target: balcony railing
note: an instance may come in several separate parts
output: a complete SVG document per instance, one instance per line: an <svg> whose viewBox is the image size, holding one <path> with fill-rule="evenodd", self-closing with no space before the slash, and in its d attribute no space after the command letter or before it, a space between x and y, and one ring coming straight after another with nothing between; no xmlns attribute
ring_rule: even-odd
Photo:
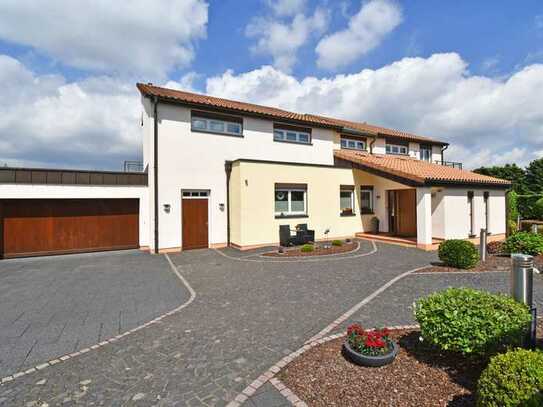
<svg viewBox="0 0 543 407"><path fill-rule="evenodd" d="M124 161L123 167L123 171L126 172L143 172L143 162L139 161Z"/></svg>
<svg viewBox="0 0 543 407"><path fill-rule="evenodd" d="M460 169L464 168L463 167L461 162L445 161L438 160L438 161L433 162L436 164L450 167Z"/></svg>

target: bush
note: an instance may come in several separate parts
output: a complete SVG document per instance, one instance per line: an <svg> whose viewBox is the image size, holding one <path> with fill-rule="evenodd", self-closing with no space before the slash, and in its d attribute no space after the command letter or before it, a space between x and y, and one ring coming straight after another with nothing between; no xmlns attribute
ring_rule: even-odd
<svg viewBox="0 0 543 407"><path fill-rule="evenodd" d="M477 406L482 407L543 406L543 353L520 349L509 352L493 357L479 379L477 391Z"/></svg>
<svg viewBox="0 0 543 407"><path fill-rule="evenodd" d="M305 244L300 248L301 252L313 252L314 250L314 246L311 244Z"/></svg>
<svg viewBox="0 0 543 407"><path fill-rule="evenodd" d="M543 220L543 198L539 198L535 203L533 209L534 216L539 220Z"/></svg>
<svg viewBox="0 0 543 407"><path fill-rule="evenodd" d="M492 241L487 243L487 253L490 254L499 254L503 253L503 241Z"/></svg>
<svg viewBox="0 0 543 407"><path fill-rule="evenodd" d="M543 235L539 234L535 234L528 232L518 232L508 237L505 241L503 247L505 252L509 254L514 253L521 253L535 256L543 253Z"/></svg>
<svg viewBox="0 0 543 407"><path fill-rule="evenodd" d="M448 266L457 268L466 269L474 267L479 262L479 254L475 245L468 241L454 239L450 240L447 240L441 243L438 250L438 254L441 261Z"/></svg>
<svg viewBox="0 0 543 407"><path fill-rule="evenodd" d="M508 233L511 234L517 231L518 227L518 217L519 213L518 194L514 191L512 191L507 194L507 223Z"/></svg>
<svg viewBox="0 0 543 407"><path fill-rule="evenodd" d="M342 246L343 242L340 240L333 240L332 243L333 246Z"/></svg>
<svg viewBox="0 0 543 407"><path fill-rule="evenodd" d="M467 288L450 288L418 300L415 305L415 318L419 322L422 336L424 340L443 349L464 354L489 355L506 348L520 345L528 329L531 316L526 306L505 295L498 295Z"/></svg>

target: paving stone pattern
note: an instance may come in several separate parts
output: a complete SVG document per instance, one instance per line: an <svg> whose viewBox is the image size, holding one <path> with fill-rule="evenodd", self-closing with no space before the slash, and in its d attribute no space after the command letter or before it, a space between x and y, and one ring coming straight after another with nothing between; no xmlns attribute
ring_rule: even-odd
<svg viewBox="0 0 543 407"><path fill-rule="evenodd" d="M0 260L0 377L37 365L51 359L82 349L129 330L176 307L189 298L189 294L185 287L171 271L165 258L161 256L150 256L139 251L124 251L103 253L10 260Z"/></svg>
<svg viewBox="0 0 543 407"><path fill-rule="evenodd" d="M0 386L0 404L15 406L44 402L50 405L146 406L205 405L224 405L264 371L285 355L298 348L310 337L383 284L399 274L434 260L435 254L389 245L378 245L379 253L366 257L327 259L317 262L282 262L233 260L222 256L213 250L192 251L169 256L197 293L195 301L180 312L147 329L135 333L100 349ZM362 242L362 251L371 251L370 242ZM263 389L262 399L274 396Z"/></svg>

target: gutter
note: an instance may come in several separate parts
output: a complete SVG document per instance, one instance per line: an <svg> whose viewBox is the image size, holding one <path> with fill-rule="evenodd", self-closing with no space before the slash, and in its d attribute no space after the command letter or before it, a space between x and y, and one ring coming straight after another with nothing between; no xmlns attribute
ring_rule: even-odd
<svg viewBox="0 0 543 407"><path fill-rule="evenodd" d="M373 154L373 147L377 139L378 138L374 136L371 142L370 143L369 147L370 149L370 154Z"/></svg>
<svg viewBox="0 0 543 407"><path fill-rule="evenodd" d="M159 251L159 227L158 192L158 104L159 102L157 96L153 97L154 111L153 115L154 117L154 144L153 148L154 156L154 181L153 179L154 185L154 251L157 255Z"/></svg>

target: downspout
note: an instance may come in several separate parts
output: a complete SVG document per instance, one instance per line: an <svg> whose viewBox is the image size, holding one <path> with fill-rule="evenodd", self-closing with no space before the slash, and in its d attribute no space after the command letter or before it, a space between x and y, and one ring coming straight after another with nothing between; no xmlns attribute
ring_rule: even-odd
<svg viewBox="0 0 543 407"><path fill-rule="evenodd" d="M370 148L370 154L373 154L373 147L376 141L377 137L373 137L372 141L371 141L369 146Z"/></svg>
<svg viewBox="0 0 543 407"><path fill-rule="evenodd" d="M447 144L448 145L444 145L441 149L441 161L443 165L444 162L444 151L448 149L449 145Z"/></svg>
<svg viewBox="0 0 543 407"><path fill-rule="evenodd" d="M232 162L230 161L225 161L226 183L226 200L227 222L227 247L231 246L230 245L230 190L229 186L231 174L232 166Z"/></svg>
<svg viewBox="0 0 543 407"><path fill-rule="evenodd" d="M158 198L158 97L155 96L153 99L154 107L154 146L153 150L154 154L154 251L157 255L159 251L159 221Z"/></svg>

